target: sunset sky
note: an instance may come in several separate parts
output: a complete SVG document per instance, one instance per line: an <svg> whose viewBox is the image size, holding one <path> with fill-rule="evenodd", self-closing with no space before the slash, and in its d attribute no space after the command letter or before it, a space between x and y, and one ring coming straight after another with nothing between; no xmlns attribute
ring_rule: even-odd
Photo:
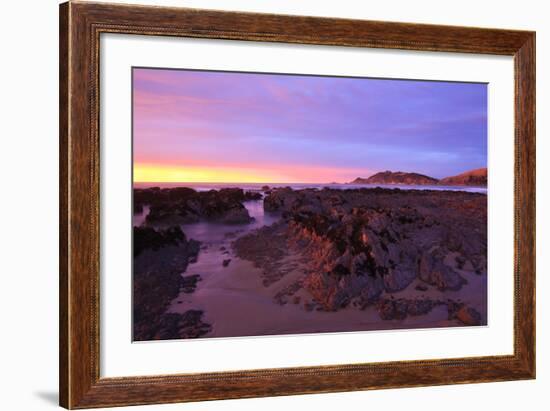
<svg viewBox="0 0 550 411"><path fill-rule="evenodd" d="M487 166L487 85L481 84L325 77L133 68L133 114L134 182L209 182L310 183L348 182L358 177L366 177L383 170L417 172L439 178Z"/></svg>

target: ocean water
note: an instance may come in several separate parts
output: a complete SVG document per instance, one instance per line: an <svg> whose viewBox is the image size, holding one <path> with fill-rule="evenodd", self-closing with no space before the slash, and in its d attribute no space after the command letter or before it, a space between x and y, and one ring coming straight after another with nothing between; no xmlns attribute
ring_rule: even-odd
<svg viewBox="0 0 550 411"><path fill-rule="evenodd" d="M263 200L258 200L254 201L246 201L242 203L248 211L250 216L255 219L247 224L224 224L208 222L201 222L189 224L184 224L180 225L182 229L188 237L200 241L205 244L211 244L226 245L227 239L231 240L238 236L242 235L262 227L271 225L281 217L280 213L274 212L265 212L263 206Z"/></svg>
<svg viewBox="0 0 550 411"><path fill-rule="evenodd" d="M218 190L222 188L233 188L237 187L250 191L262 191L262 186L267 186L271 188L290 187L295 190L310 188L319 189L327 188L344 190L349 189L372 188L380 187L381 188L411 190L431 190L446 191L444 190L471 192L487 194L487 187L455 186L429 185L408 185L386 184L328 184L306 183L134 183L134 188L162 187L160 188L185 187L189 187L199 191L206 191L214 189Z"/></svg>
<svg viewBox="0 0 550 411"><path fill-rule="evenodd" d="M247 224L223 224L203 221L190 224L180 224L180 226L188 238L191 238L202 242L206 244L221 244L227 242L227 240L265 226L269 226L278 220L281 215L279 212L265 212L263 206L263 200L257 200L253 201L246 201L242 203L248 211L250 216L253 217L253 221ZM145 219L150 209L150 205L144 205L143 212L133 214L133 226L140 226L145 223Z"/></svg>

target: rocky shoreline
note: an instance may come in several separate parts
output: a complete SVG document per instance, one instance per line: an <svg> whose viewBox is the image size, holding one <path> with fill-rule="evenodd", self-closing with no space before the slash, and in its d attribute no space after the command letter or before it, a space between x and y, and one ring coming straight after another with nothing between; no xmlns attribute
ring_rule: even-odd
<svg viewBox="0 0 550 411"><path fill-rule="evenodd" d="M328 311L337 311L350 305L361 308L373 305L379 309L381 319L402 319L409 315L423 315L438 305L448 305L449 319L468 319L462 322L472 326L486 323L486 319L473 308L467 308L465 312L473 314L456 316L456 304L462 308L463 304L454 300L443 301L424 297L393 300L393 293L397 295L415 283L415 291L427 290L429 286L440 291L459 291L467 281L461 274L465 269L486 277L487 264L486 257L486 195L456 192L374 189L348 190L304 190L278 189L267 196L264 201L265 209L283 211L284 220L275 226L263 228L238 239L233 243L236 254L241 258L250 260L262 268L266 276L278 276L276 261L291 250L303 256L305 261L304 274L291 288L290 296L304 288L312 298L303 302L304 308Z"/></svg>
<svg viewBox="0 0 550 411"><path fill-rule="evenodd" d="M275 306L291 305L300 308L300 321L307 320L307 316L341 312L344 316L352 310L362 312L376 310L380 327L374 329L400 328L404 322L413 321L414 327L422 326L422 322L444 326L487 324L486 298L487 254L487 195L455 191L409 190L373 188L340 190L336 189L300 189L264 187L261 193L232 188L199 192L189 188L164 188L134 189L134 208L137 213L146 205L150 208L141 227L134 227L134 340L141 340L203 337L213 335L217 322L209 318L209 309L202 307L195 291L208 288L200 274L187 275L188 266L215 247L187 238L179 225L209 224L236 225L243 228L226 233L224 245L215 249L219 256L215 276L239 274L239 281L260 281ZM275 223L252 229L246 229L254 220L245 206L245 201L262 201L265 212L282 216ZM238 271L242 261L252 263L256 270L253 279ZM182 310L174 313L167 308L186 295ZM248 335L262 335L251 330ZM485 287L473 286L472 281ZM347 330L343 323L338 329Z"/></svg>
<svg viewBox="0 0 550 411"><path fill-rule="evenodd" d="M201 337L211 331L211 325L203 321L203 311L194 309L181 313L171 313L166 310L180 292L193 293L201 279L199 275L184 275L189 264L196 262L200 251L200 242L186 237L179 224L194 223L204 220L228 224L246 224L253 220L241 202L262 199L261 194L233 188L200 192L184 187L162 189L157 187L144 189L134 189L134 213L142 212L145 205L150 207L145 222L145 226L134 226L133 231L133 337L135 341L158 340Z"/></svg>
<svg viewBox="0 0 550 411"><path fill-rule="evenodd" d="M188 264L197 258L199 251L200 243L194 240L188 240L179 227L172 227L166 230L157 230L147 227L134 227L133 317L133 337L134 341L161 340L179 338L195 338L204 335L212 328L202 321L202 312L198 310L190 310L182 314L167 313L166 310L171 300L175 298L182 289L189 293L194 291L198 278L191 276L180 275L186 271Z"/></svg>

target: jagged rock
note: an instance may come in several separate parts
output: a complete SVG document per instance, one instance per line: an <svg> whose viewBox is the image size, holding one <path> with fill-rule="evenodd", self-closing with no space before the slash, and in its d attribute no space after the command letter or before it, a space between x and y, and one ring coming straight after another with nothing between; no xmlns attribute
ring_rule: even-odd
<svg viewBox="0 0 550 411"><path fill-rule="evenodd" d="M194 276L182 277L181 273L186 271L188 265L199 253L200 243L186 237L179 227L171 227L165 230L155 230L149 227L134 227L133 302L133 320L134 340L139 341L149 340L157 338L184 338L182 333L176 330L186 325L179 323L176 316L171 315L167 317L166 310L171 301L177 297L181 287L191 292L199 278ZM170 336L170 331L175 333ZM189 335L194 334L189 331Z"/></svg>
<svg viewBox="0 0 550 411"><path fill-rule="evenodd" d="M185 235L179 226L174 226L164 230L158 230L148 227L134 227L133 230L134 235L133 244L134 257L136 257L146 249L151 249L155 251L163 247L170 245L176 246L180 244L187 244L187 240Z"/></svg>
<svg viewBox="0 0 550 411"><path fill-rule="evenodd" d="M154 225L186 224L196 223L200 221L200 212L197 204L193 203L181 202L183 203L164 203L153 205L151 205L149 212L145 220L147 224Z"/></svg>
<svg viewBox="0 0 550 411"><path fill-rule="evenodd" d="M263 198L262 194L259 192L250 191L246 191L245 194L245 200L249 201L253 201L260 200Z"/></svg>
<svg viewBox="0 0 550 411"><path fill-rule="evenodd" d="M377 305L377 309L381 319L386 320L404 320L407 316L408 305L406 300L400 299L396 300L388 299L384 299L379 301Z"/></svg>
<svg viewBox="0 0 550 411"><path fill-rule="evenodd" d="M407 311L408 315L414 316L423 315L429 313L436 305L440 304L429 299L419 298L421 299L416 299L408 300Z"/></svg>
<svg viewBox="0 0 550 411"><path fill-rule="evenodd" d="M382 299L377 303L377 307L380 317L384 320L403 320L409 315L414 316L423 315L429 313L436 305L440 305L441 303L426 298L416 299L410 299L400 298L398 299Z"/></svg>
<svg viewBox="0 0 550 411"><path fill-rule="evenodd" d="M459 255L455 257L455 261L458 269L463 269L465 265L466 261L466 260L463 256Z"/></svg>
<svg viewBox="0 0 550 411"><path fill-rule="evenodd" d="M262 268L263 283L266 287L281 279L287 273L282 269L280 261L289 253L287 238L287 224L279 222L272 225L262 227L248 234L238 237L232 244L233 250L238 257L247 260L252 261L256 267Z"/></svg>
<svg viewBox="0 0 550 411"><path fill-rule="evenodd" d="M464 278L450 267L444 264L441 257L436 253L424 253L420 259L419 270L419 278L428 283L437 287L441 290L459 290L466 281Z"/></svg>
<svg viewBox="0 0 550 411"><path fill-rule="evenodd" d="M273 261L287 255L289 250L304 256L305 266L301 285L316 301L314 308L304 305L304 309L316 309L326 311L338 310L349 305L362 308L379 302L385 293L400 292L418 279L444 290L458 290L467 281L452 268L457 265L450 257L455 251L467 261L476 261L482 271L486 265L486 196L472 193L436 191L407 191L382 189L338 190L327 189L319 190L308 189L295 191L288 188L278 188L265 197L265 209L283 212L283 221L271 227L266 227L241 237L234 242L234 249L240 258L249 259L268 272L273 271ZM387 317L400 318L404 315L422 315L441 302L420 299L383 303L382 310ZM269 281L263 280L266 286L281 277L274 276ZM291 301L286 294L281 296L280 303ZM427 286L419 285L420 290L427 290Z"/></svg>
<svg viewBox="0 0 550 411"><path fill-rule="evenodd" d="M456 318L464 324L470 326L477 326L481 325L481 316L479 312L473 308L464 306L458 310L455 314Z"/></svg>
<svg viewBox="0 0 550 411"><path fill-rule="evenodd" d="M417 272L412 266L408 265L402 269L398 268L388 269L391 270L387 274L383 276L385 290L388 292L395 292L403 290L417 278Z"/></svg>
<svg viewBox="0 0 550 411"><path fill-rule="evenodd" d="M167 313L162 315L159 322L155 326L154 334L151 339L160 340L188 338L197 338L206 334L211 331L212 327L208 324L203 322L202 319L203 312L199 310L188 310L182 314L174 313Z"/></svg>
<svg viewBox="0 0 550 411"><path fill-rule="evenodd" d="M376 301L383 292L393 293L405 289L417 278L442 290L459 290L467 281L444 260L452 252L457 252L468 261L478 261L480 273L486 269L486 197L481 194L458 192L373 189L338 190L326 189L320 190L308 189L295 191L289 188L278 188L264 198L265 210L282 211L287 227L285 236L291 246L305 256L309 262L303 285L320 303L327 310L335 310L347 305L351 301L362 307ZM267 248L271 245L269 239L263 242ZM251 242L257 240L250 234Z"/></svg>
<svg viewBox="0 0 550 411"><path fill-rule="evenodd" d="M143 204L139 203L134 203L133 208L133 213L135 214L139 214L143 212L144 208L143 209Z"/></svg>
<svg viewBox="0 0 550 411"><path fill-rule="evenodd" d="M283 305L287 303L290 297L291 297L298 291L303 287L300 281L298 281L290 284L278 291L273 298L276 303ZM300 304L300 297L296 296L293 300L293 304Z"/></svg>
<svg viewBox="0 0 550 411"><path fill-rule="evenodd" d="M197 287L197 283L202 280L200 275L196 274L195 275L183 276L181 282L181 290L185 293L193 293Z"/></svg>
<svg viewBox="0 0 550 411"><path fill-rule="evenodd" d="M203 220L231 224L242 224L249 223L253 220L242 202L253 197L257 194L261 197L261 193L249 193L245 194L243 190L238 188L226 188L218 190L212 190L205 192L198 192L190 188L178 187L179 188L153 189L134 189L134 204L149 204L150 208L145 223L152 225L181 224L192 224Z"/></svg>
<svg viewBox="0 0 550 411"><path fill-rule="evenodd" d="M249 223L254 220L249 214L246 208L239 204L240 205L235 205L227 209L219 214L215 214L208 217L210 220L226 224L245 224Z"/></svg>

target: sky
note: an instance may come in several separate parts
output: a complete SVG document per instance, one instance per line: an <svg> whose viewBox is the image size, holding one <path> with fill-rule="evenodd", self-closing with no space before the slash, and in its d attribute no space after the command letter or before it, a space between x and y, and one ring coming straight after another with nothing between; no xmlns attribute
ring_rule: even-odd
<svg viewBox="0 0 550 411"><path fill-rule="evenodd" d="M438 178L459 174L470 169L487 167L487 84L248 73L133 68L133 130L134 182L173 182L312 183L347 182L385 170L415 172Z"/></svg>

